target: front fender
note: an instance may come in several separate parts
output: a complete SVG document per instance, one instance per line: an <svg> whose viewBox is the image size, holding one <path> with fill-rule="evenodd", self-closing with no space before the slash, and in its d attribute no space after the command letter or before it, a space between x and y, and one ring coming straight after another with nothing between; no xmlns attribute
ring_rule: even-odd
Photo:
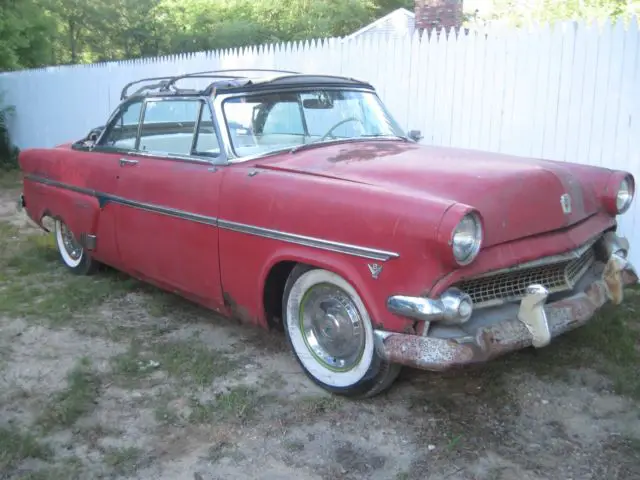
<svg viewBox="0 0 640 480"><path fill-rule="evenodd" d="M381 264L383 270L380 278L374 279L369 266L377 262L370 260L347 256L331 252L311 251L304 246L290 245L273 252L267 258L260 272L256 289L259 295L255 302L262 302L262 293L265 289L268 276L274 267L282 262L292 262L304 264L334 272L351 284L361 298L374 324L374 328L383 328L391 331L406 332L413 328L413 323L409 320L391 314L386 307L386 300L393 290L384 279L384 269L390 267L395 260L390 260ZM266 324L266 318L259 319ZM264 318L265 312L261 311Z"/></svg>

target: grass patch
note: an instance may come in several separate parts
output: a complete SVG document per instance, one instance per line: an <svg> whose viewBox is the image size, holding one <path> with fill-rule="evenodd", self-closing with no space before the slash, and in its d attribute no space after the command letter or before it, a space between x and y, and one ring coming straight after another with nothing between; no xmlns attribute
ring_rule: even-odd
<svg viewBox="0 0 640 480"><path fill-rule="evenodd" d="M287 386L287 382L281 373L276 371L272 371L262 377L261 385L264 389L281 390Z"/></svg>
<svg viewBox="0 0 640 480"><path fill-rule="evenodd" d="M71 457L63 460L61 465L51 466L24 474L18 477L19 480L83 480L87 477L82 463L80 459L76 457Z"/></svg>
<svg viewBox="0 0 640 480"><path fill-rule="evenodd" d="M55 240L52 234L48 234L39 232L27 235L21 232L15 227L9 224L0 224L0 245L3 247L0 253L0 260L5 268L9 269L12 273L18 276L22 276L46 272L50 270L50 265L58 261L59 255L56 249Z"/></svg>
<svg viewBox="0 0 640 480"><path fill-rule="evenodd" d="M255 415L257 408L263 399L258 393L257 389L245 386L238 386L233 388L229 391L217 397L215 401L204 404L194 401L192 405L192 411L189 420L193 423L211 423L223 420L236 420L245 421L251 418Z"/></svg>
<svg viewBox="0 0 640 480"><path fill-rule="evenodd" d="M63 325L70 321L75 314L89 309L105 301L142 287L140 282L122 273L107 269L97 275L88 278L71 274L61 263L54 241L53 235L31 234L21 234L17 228L5 223L0 223L0 294L4 298L0 305L0 315L28 317L48 320L52 325Z"/></svg>
<svg viewBox="0 0 640 480"><path fill-rule="evenodd" d="M115 375L124 383L130 383L145 377L157 369L165 371L172 377L194 383L199 387L211 386L215 379L228 374L237 367L237 362L231 359L223 353L209 350L205 344L196 339L191 340L179 340L156 343L146 346L137 341L132 342L128 351L112 358L112 368Z"/></svg>
<svg viewBox="0 0 640 480"><path fill-rule="evenodd" d="M238 367L236 362L223 353L209 350L204 344L195 340L172 341L153 345L152 350L156 360L160 362L160 368L164 369L172 376L178 378L188 377L199 386L208 386L217 378L226 375Z"/></svg>
<svg viewBox="0 0 640 480"><path fill-rule="evenodd" d="M312 416L335 412L341 408L344 403L344 400L336 396L326 396L311 397L307 397L300 400L296 406L297 413L303 416Z"/></svg>
<svg viewBox="0 0 640 480"><path fill-rule="evenodd" d="M18 169L7 170L0 168L0 190L6 190L19 189L22 185L22 172Z"/></svg>
<svg viewBox="0 0 640 480"><path fill-rule="evenodd" d="M103 462L113 470L113 473L120 475L130 475L134 473L140 465L143 452L142 450L136 447L127 447L125 448L110 448L104 453Z"/></svg>
<svg viewBox="0 0 640 480"><path fill-rule="evenodd" d="M224 440L211 446L208 451L207 455L207 459L212 463L216 463L223 458L227 457L231 457L233 460L238 461L244 458L244 456L239 450L237 445L233 443Z"/></svg>
<svg viewBox="0 0 640 480"><path fill-rule="evenodd" d="M638 365L640 360L640 289L628 289L624 304L616 307L608 307L593 321L581 329L576 330L573 341L591 351L583 356L583 360L611 379L617 393L640 399L640 378ZM594 361L593 353L596 353L600 361Z"/></svg>
<svg viewBox="0 0 640 480"><path fill-rule="evenodd" d="M539 376L550 375L566 377L567 367L588 367L594 369L611 380L615 390L618 394L640 399L640 375L638 375L638 366L640 362L640 288L634 287L625 290L625 300L620 306L606 305L596 317L585 325L560 337L545 349L523 352L513 356L516 362L534 370Z"/></svg>
<svg viewBox="0 0 640 480"><path fill-rule="evenodd" d="M67 377L68 384L67 388L57 394L38 419L37 423L43 427L46 432L58 427L68 427L74 424L78 419L92 410L99 395L101 384L101 380L91 369L90 361L84 357L71 371Z"/></svg>
<svg viewBox="0 0 640 480"><path fill-rule="evenodd" d="M134 339L127 351L111 358L111 365L113 374L117 377L120 382L129 385L155 370L152 366L156 365L144 358L148 355L143 350L142 344Z"/></svg>
<svg viewBox="0 0 640 480"><path fill-rule="evenodd" d="M163 404L154 409L154 417L157 423L164 425L181 426L184 424L176 411L170 408L168 404Z"/></svg>
<svg viewBox="0 0 640 480"><path fill-rule="evenodd" d="M12 346L9 344L5 345L0 345L0 373L6 367L9 362L10 358L11 360Z"/></svg>
<svg viewBox="0 0 640 480"><path fill-rule="evenodd" d="M541 378L552 377L564 380L570 379L571 368L591 368L610 380L616 393L640 400L640 376L637 372L640 361L640 288L635 286L625 289L625 299L621 305L615 306L608 304L590 321L585 325L554 339L549 346L541 349L530 348L509 354L473 369L481 376L501 375L515 371L531 372ZM502 382L488 382L483 382L483 389L488 387L496 391L491 392L491 398L501 398L510 391L505 389Z"/></svg>
<svg viewBox="0 0 640 480"><path fill-rule="evenodd" d="M6 472L17 466L23 461L30 458L45 460L50 459L53 455L51 448L47 445L38 440L35 436L30 433L21 431L17 426L9 426L7 427L0 427L0 472Z"/></svg>
<svg viewBox="0 0 640 480"><path fill-rule="evenodd" d="M640 438L634 437L626 437L625 441L630 450L640 459Z"/></svg>
<svg viewBox="0 0 640 480"><path fill-rule="evenodd" d="M146 290L149 295L147 296L146 307L147 311L152 317L161 318L170 315L174 317L177 311L182 315L188 316L195 315L211 315L212 312L178 295L162 290L156 288L152 286L147 286Z"/></svg>

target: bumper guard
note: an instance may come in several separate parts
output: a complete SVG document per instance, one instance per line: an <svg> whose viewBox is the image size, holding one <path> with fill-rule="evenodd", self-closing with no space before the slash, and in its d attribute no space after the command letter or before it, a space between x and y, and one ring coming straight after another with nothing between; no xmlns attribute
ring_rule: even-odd
<svg viewBox="0 0 640 480"><path fill-rule="evenodd" d="M609 301L616 305L622 303L624 287L638 282L638 276L632 264L618 252L613 251L610 256L599 279L592 282L581 293L547 304L548 292L542 285L529 285L526 296L521 300L517 317L480 328L474 336L470 336L448 339L391 332L380 330L375 331L377 346L388 361L420 369L440 371L459 366L484 362L510 352L532 346L538 348L548 345L553 338L587 323L601 307Z"/></svg>

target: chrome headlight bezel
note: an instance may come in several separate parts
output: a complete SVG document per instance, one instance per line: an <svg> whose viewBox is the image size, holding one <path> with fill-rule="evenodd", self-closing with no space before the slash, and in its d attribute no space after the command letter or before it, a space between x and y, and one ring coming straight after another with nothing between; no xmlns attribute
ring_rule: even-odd
<svg viewBox="0 0 640 480"><path fill-rule="evenodd" d="M469 212L463 216L451 233L451 238L450 243L453 257L459 265L464 266L473 262L477 256L481 248L483 239L483 226L478 212Z"/></svg>
<svg viewBox="0 0 640 480"><path fill-rule="evenodd" d="M624 177L620 183L618 189L616 193L615 202L616 209L618 214L622 214L626 212L630 207L633 201L635 192L634 191L634 185L629 177Z"/></svg>

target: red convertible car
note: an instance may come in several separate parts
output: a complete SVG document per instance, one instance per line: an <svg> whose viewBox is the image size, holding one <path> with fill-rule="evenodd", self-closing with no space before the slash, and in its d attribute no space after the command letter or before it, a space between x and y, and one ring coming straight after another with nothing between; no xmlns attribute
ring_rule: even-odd
<svg viewBox="0 0 640 480"><path fill-rule="evenodd" d="M302 369L314 382L334 393L357 397L372 396L391 386L402 365L435 371L485 361L519 348L547 346L553 338L587 322L605 303L620 304L624 287L639 280L628 258L629 242L617 235L616 217L630 208L636 183L630 173L574 164L420 145L418 131L405 135L368 83L348 78L274 71L233 70L139 80L124 87L121 102L107 122L76 143L22 151L19 161L25 178L21 204L38 225L47 216L55 221L55 234L62 262L75 274L88 274L104 263L226 315L267 328L282 328Z"/></svg>

